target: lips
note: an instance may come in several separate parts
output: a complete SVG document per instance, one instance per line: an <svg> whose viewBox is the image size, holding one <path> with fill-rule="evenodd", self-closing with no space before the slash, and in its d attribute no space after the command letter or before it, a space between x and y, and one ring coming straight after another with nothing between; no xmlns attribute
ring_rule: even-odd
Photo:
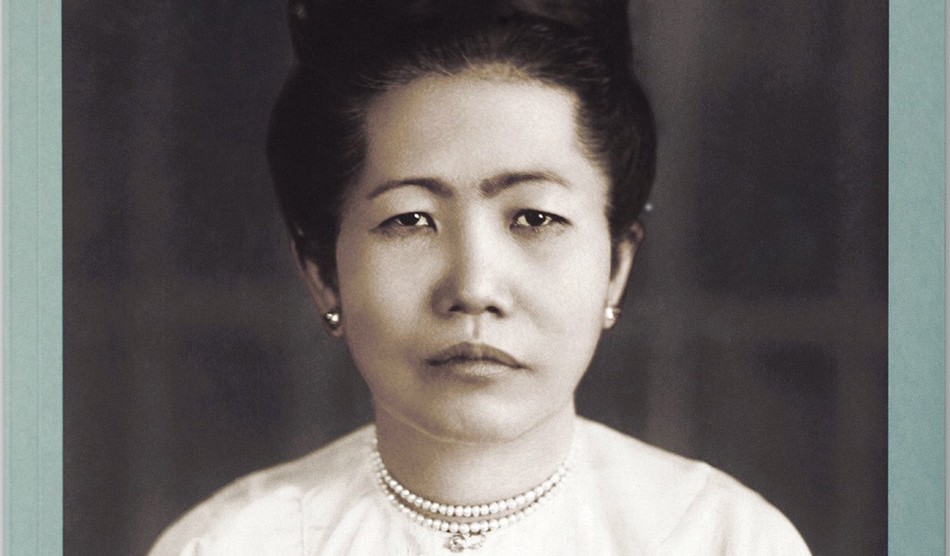
<svg viewBox="0 0 950 556"><path fill-rule="evenodd" d="M516 369L525 367L516 358L504 351L486 344L466 342L462 342L448 347L437 352L425 360L428 365L439 366L469 363L488 363L504 365Z"/></svg>

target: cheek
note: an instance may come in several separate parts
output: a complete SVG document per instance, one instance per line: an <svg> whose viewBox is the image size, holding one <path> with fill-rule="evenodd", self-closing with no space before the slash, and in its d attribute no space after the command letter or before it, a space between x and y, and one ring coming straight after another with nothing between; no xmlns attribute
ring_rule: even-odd
<svg viewBox="0 0 950 556"><path fill-rule="evenodd" d="M562 253L537 277L536 284L522 291L532 299L525 306L535 308L533 329L536 334L531 340L538 343L534 351L551 371L546 377L559 384L558 388L573 388L589 364L601 335L610 273L610 249L608 240L595 236Z"/></svg>
<svg viewBox="0 0 950 556"><path fill-rule="evenodd" d="M545 305L553 311L566 316L558 321L568 327L590 322L603 311L609 279L610 267L610 254L609 241L596 232L578 238L576 242L552 256L550 262L536 273L537 287L532 289L545 298Z"/></svg>
<svg viewBox="0 0 950 556"><path fill-rule="evenodd" d="M421 306L426 303L424 290L425 276L428 270L424 259L401 256L396 258L389 252L365 241L350 241L342 235L338 251L338 268L342 309L347 323L347 331L351 342L362 337L369 337L372 341L402 334L415 321Z"/></svg>

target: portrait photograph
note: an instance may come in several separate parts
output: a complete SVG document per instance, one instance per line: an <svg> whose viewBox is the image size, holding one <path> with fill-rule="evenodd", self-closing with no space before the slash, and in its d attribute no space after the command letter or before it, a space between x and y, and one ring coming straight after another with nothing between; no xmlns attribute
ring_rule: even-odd
<svg viewBox="0 0 950 556"><path fill-rule="evenodd" d="M416 554L762 554L871 555L888 553L889 7L885 0L674 1L618 0L318 0L105 2L62 2L62 233L63 543L65 555Z"/></svg>

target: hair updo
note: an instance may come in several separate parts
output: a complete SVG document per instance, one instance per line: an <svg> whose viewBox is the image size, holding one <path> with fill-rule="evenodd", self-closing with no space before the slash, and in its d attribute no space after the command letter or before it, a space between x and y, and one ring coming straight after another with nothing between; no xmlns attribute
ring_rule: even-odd
<svg viewBox="0 0 950 556"><path fill-rule="evenodd" d="M577 126L585 152L610 180L608 220L614 242L628 233L645 203L654 178L655 136L652 112L631 68L631 49L625 0L290 0L289 20L296 61L275 105L269 131L267 150L272 176L283 213L300 258L316 262L325 283L336 288L336 244L339 233L340 209L345 191L359 173L366 149L362 123L369 100L391 88L428 75L453 75L485 66L507 65L519 76L573 92L577 100Z"/></svg>

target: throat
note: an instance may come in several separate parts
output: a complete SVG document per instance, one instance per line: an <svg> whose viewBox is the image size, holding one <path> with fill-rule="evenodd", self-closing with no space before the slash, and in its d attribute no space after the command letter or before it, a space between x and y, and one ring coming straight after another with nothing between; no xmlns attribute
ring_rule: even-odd
<svg viewBox="0 0 950 556"><path fill-rule="evenodd" d="M532 491L536 494L564 470L572 449L575 417L572 405L568 411L555 415L518 437L501 441L469 442L435 437L403 423L381 411L377 411L377 465L396 483L414 496L433 503L462 506L478 506L508 500Z"/></svg>

